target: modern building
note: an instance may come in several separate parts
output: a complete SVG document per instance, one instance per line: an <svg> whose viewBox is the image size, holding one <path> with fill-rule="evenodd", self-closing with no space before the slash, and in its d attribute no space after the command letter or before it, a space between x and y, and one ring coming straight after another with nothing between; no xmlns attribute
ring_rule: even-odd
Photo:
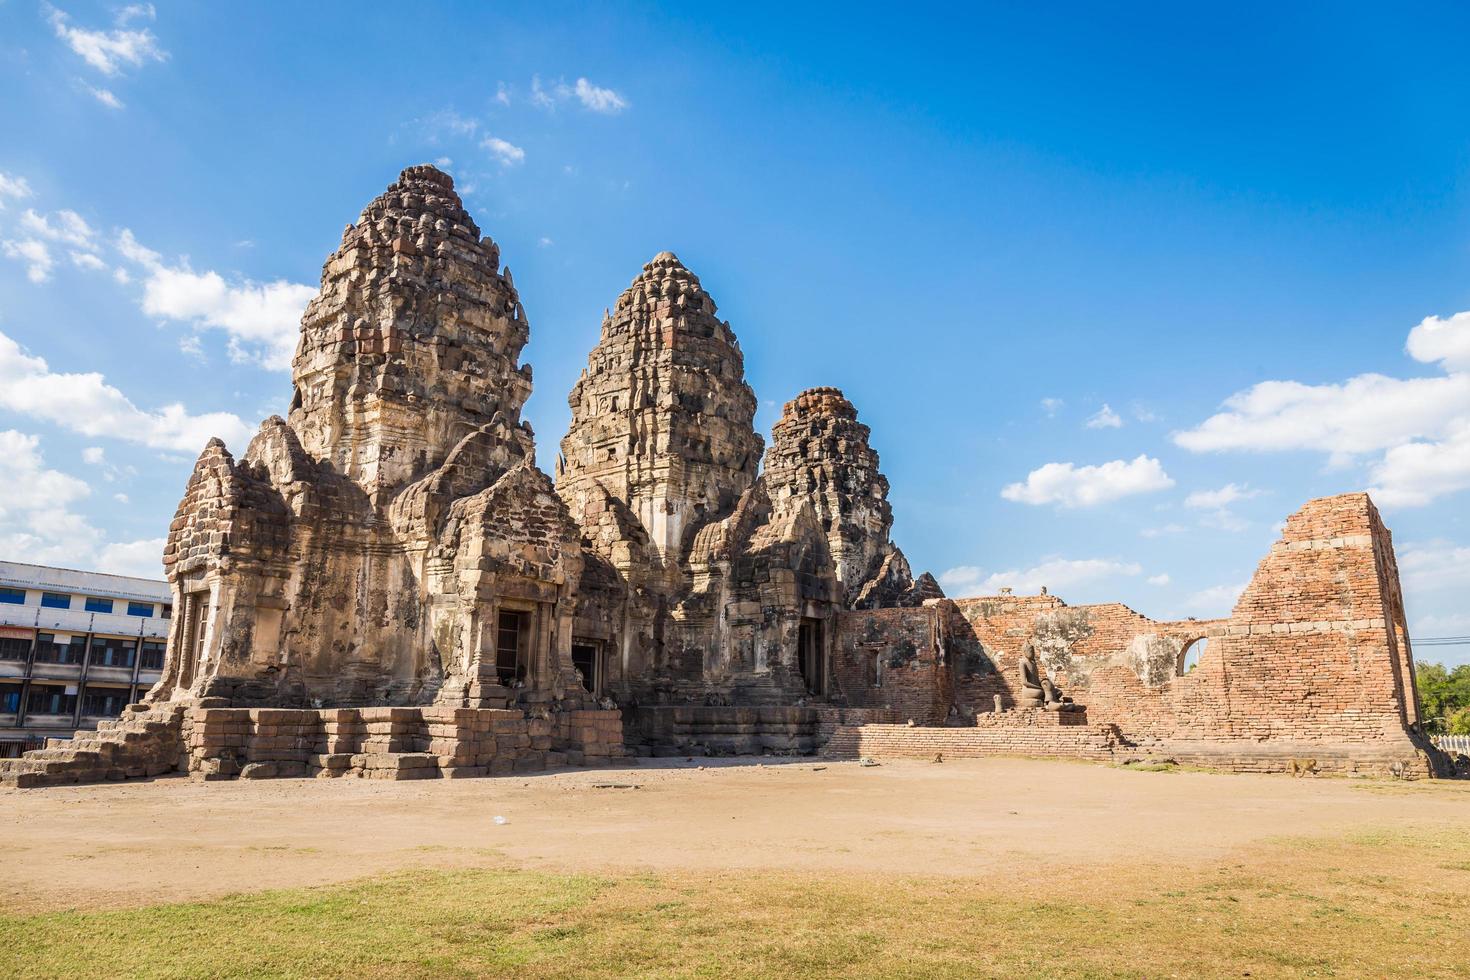
<svg viewBox="0 0 1470 980"><path fill-rule="evenodd" d="M49 737L70 737L76 730L94 728L99 720L118 716L126 704L139 700L161 675L172 609L169 586L163 581L0 561L0 758L15 757L27 749L38 747Z"/></svg>

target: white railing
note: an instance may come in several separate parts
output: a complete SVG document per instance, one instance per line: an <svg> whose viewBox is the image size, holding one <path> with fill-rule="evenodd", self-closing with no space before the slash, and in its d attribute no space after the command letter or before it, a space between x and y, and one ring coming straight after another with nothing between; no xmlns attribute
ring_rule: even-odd
<svg viewBox="0 0 1470 980"><path fill-rule="evenodd" d="M1470 755L1470 736L1462 735L1449 735L1447 736L1436 736L1432 738L1433 743L1442 751L1453 752Z"/></svg>

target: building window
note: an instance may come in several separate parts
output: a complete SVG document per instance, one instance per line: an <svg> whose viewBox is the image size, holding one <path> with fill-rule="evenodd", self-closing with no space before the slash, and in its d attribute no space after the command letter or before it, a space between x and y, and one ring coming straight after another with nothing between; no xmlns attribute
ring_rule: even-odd
<svg viewBox="0 0 1470 980"><path fill-rule="evenodd" d="M572 665L580 672L583 686L591 694L600 695L602 690L601 651L600 646L594 642L574 642L571 649Z"/></svg>
<svg viewBox="0 0 1470 980"><path fill-rule="evenodd" d="M41 605L46 608L69 609L71 606L71 595L65 594L46 592L42 592Z"/></svg>
<svg viewBox="0 0 1470 980"><path fill-rule="evenodd" d="M172 617L173 606L170 604L164 604L161 608L161 618L166 619L171 619Z"/></svg>
<svg viewBox="0 0 1470 980"><path fill-rule="evenodd" d="M76 694L68 693L66 688L43 686L32 684L27 710L31 715L73 715L76 708Z"/></svg>
<svg viewBox="0 0 1470 980"><path fill-rule="evenodd" d="M52 633L38 633L37 638L37 650L35 659L37 663L70 665L82 663L86 650L85 637L80 636L72 637L67 641L58 641Z"/></svg>
<svg viewBox="0 0 1470 980"><path fill-rule="evenodd" d="M113 612L114 602L112 599L95 597L87 597L85 600L85 611L92 613L105 613L109 614Z"/></svg>
<svg viewBox="0 0 1470 980"><path fill-rule="evenodd" d="M502 685L510 686L517 681L523 681L525 677L525 667L522 655L522 636L525 614L517 612L501 612L498 619L496 651L496 668L499 681Z"/></svg>
<svg viewBox="0 0 1470 980"><path fill-rule="evenodd" d="M136 641L129 639L94 637L91 643L91 657L90 662L91 666L130 668L134 665L136 654Z"/></svg>
<svg viewBox="0 0 1470 980"><path fill-rule="evenodd" d="M0 713L13 714L19 711L22 693L22 684L9 683L0 685Z"/></svg>
<svg viewBox="0 0 1470 980"><path fill-rule="evenodd" d="M86 688L82 703L82 715L89 717L116 717L129 702L129 690L125 688L95 688L90 686Z"/></svg>
<svg viewBox="0 0 1470 980"><path fill-rule="evenodd" d="M128 616L147 617L152 617L154 614L154 605L151 603L129 601L127 612Z"/></svg>
<svg viewBox="0 0 1470 980"><path fill-rule="evenodd" d="M28 658L31 643L28 639L11 637L2 637L0 641L0 660L23 661Z"/></svg>
<svg viewBox="0 0 1470 980"><path fill-rule="evenodd" d="M161 671L163 667L165 651L165 646L162 642L152 641L144 641L142 645L140 669L146 671Z"/></svg>
<svg viewBox="0 0 1470 980"><path fill-rule="evenodd" d="M26 590L7 587L0 587L0 603L15 604L24 604L26 595Z"/></svg>

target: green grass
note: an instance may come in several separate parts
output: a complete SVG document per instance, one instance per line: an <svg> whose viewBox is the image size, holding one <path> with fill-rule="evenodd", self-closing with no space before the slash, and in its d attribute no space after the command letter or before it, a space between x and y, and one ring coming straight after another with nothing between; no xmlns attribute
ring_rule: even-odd
<svg viewBox="0 0 1470 980"><path fill-rule="evenodd" d="M505 870L421 871L329 887L275 891L205 902L124 909L0 916L0 974L7 976L275 977L280 976L421 977L462 976L1031 976L1465 976L1470 967L1470 839L1397 830L1348 838L1283 840L1225 862L1189 870L1119 866L1072 872L1049 869L1032 877L905 879L780 874L564 875Z"/></svg>

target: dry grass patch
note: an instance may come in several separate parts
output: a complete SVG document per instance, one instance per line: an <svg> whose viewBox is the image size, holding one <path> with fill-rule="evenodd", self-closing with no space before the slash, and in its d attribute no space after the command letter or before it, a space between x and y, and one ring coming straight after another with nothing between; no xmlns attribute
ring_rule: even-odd
<svg viewBox="0 0 1470 980"><path fill-rule="evenodd" d="M1398 830L1347 837L1282 840L1213 866L1189 869L1115 865L1073 874L1040 869L1034 878L1014 881L775 874L565 875L499 870L406 873L340 886L268 892L207 902L117 910L0 917L0 972L8 976L533 976L911 976L1040 975L1070 977L1157 976L1465 976L1470 940L1470 841L1462 835Z"/></svg>

